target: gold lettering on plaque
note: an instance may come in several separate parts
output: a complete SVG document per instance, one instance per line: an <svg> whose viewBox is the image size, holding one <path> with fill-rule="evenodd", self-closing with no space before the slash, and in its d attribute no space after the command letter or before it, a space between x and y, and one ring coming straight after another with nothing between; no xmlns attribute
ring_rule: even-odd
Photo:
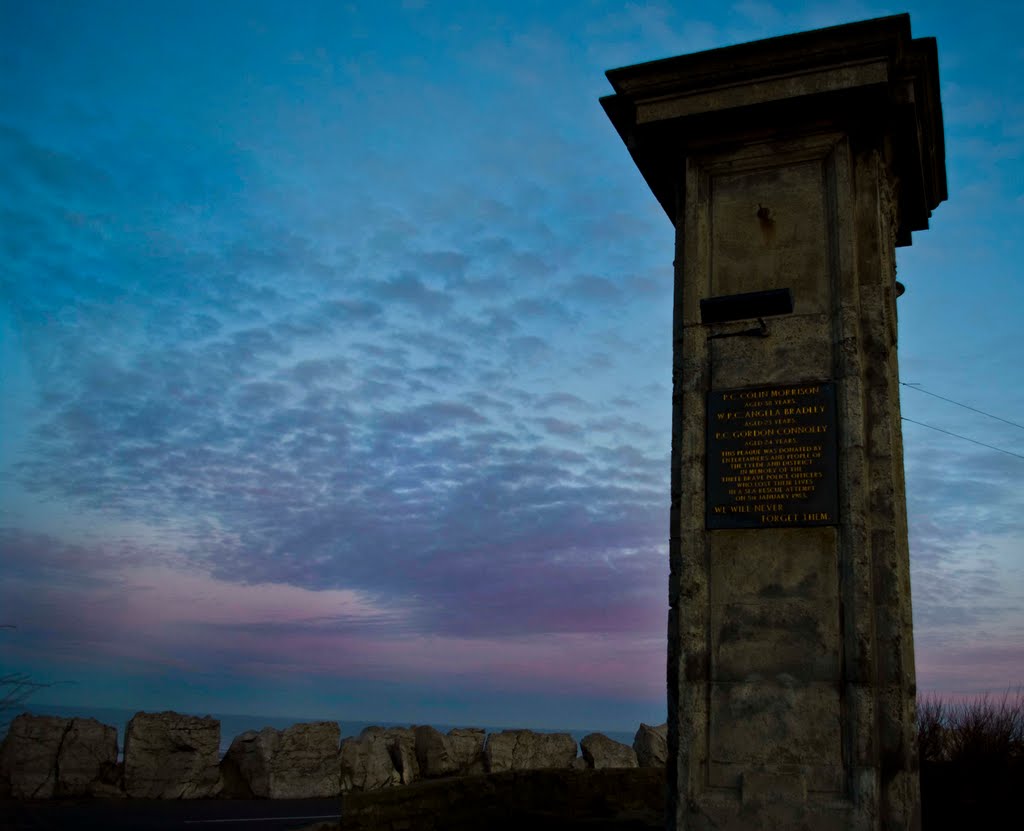
<svg viewBox="0 0 1024 831"><path fill-rule="evenodd" d="M836 522L836 474L834 392L830 383L782 387L709 392L708 433L708 527L767 527L785 525L832 524Z"/></svg>

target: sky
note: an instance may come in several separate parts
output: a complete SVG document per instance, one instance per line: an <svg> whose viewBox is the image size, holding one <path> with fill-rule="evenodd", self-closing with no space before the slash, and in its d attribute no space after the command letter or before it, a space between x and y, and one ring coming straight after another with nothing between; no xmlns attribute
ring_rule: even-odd
<svg viewBox="0 0 1024 831"><path fill-rule="evenodd" d="M607 68L909 10L915 35L938 38L950 198L898 256L901 380L904 416L1017 454L1002 453L908 422L904 427L918 685L927 695L999 694L1024 682L1024 430L927 395L923 389L1023 425L1024 216L1024 6L1017 3L729 2L72 2L0 2L0 625L0 668L46 682L35 703L367 720L621 729L665 721L673 230L600 107Z"/></svg>

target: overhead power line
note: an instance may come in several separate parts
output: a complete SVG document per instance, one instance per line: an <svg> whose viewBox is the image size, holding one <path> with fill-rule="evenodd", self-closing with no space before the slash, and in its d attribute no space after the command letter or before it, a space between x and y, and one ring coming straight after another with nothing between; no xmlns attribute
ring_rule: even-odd
<svg viewBox="0 0 1024 831"><path fill-rule="evenodd" d="M1009 455L1022 459L1024 459L1024 455L1020 454L978 441L962 435L902 416L902 420L911 423L951 436Z"/></svg>
<svg viewBox="0 0 1024 831"><path fill-rule="evenodd" d="M1015 422L962 403L926 390L915 384L906 383L901 381L900 385L928 395L966 409L983 415L1018 428L1024 430L1024 425Z"/></svg>

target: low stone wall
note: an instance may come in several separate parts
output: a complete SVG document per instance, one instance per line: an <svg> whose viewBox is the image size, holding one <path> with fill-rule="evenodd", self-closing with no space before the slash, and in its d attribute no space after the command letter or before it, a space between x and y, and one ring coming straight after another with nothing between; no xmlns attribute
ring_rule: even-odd
<svg viewBox="0 0 1024 831"><path fill-rule="evenodd" d="M582 753L569 733L551 734L514 729L488 735L480 728L456 728L445 734L432 727L398 728L367 727L359 736L341 740L337 722L302 723L281 731L270 727L236 736L223 759L219 759L220 727L218 720L171 713L137 713L127 724L123 762L117 763L116 729L93 720L23 714L15 718L0 748L0 797L43 799L58 797L119 797L169 799L212 798L316 798L410 786L421 780L471 778L487 773L653 768L665 768L665 728L641 724L631 747L594 733L581 741Z"/></svg>

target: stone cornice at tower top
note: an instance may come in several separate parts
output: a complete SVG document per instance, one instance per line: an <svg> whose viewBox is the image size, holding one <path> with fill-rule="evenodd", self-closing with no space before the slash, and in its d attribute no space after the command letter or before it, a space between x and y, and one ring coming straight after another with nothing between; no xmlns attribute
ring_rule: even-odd
<svg viewBox="0 0 1024 831"><path fill-rule="evenodd" d="M947 198L944 137L939 87L937 50L934 38L912 38L909 15L902 14L653 61L611 70L606 73L616 93L600 100L647 182L673 223L677 215L677 183L684 155L729 144L768 139L819 127L823 131L838 130L876 142L885 137L885 152L899 183L899 224L896 244L909 245L912 231L926 229L932 209Z"/></svg>

